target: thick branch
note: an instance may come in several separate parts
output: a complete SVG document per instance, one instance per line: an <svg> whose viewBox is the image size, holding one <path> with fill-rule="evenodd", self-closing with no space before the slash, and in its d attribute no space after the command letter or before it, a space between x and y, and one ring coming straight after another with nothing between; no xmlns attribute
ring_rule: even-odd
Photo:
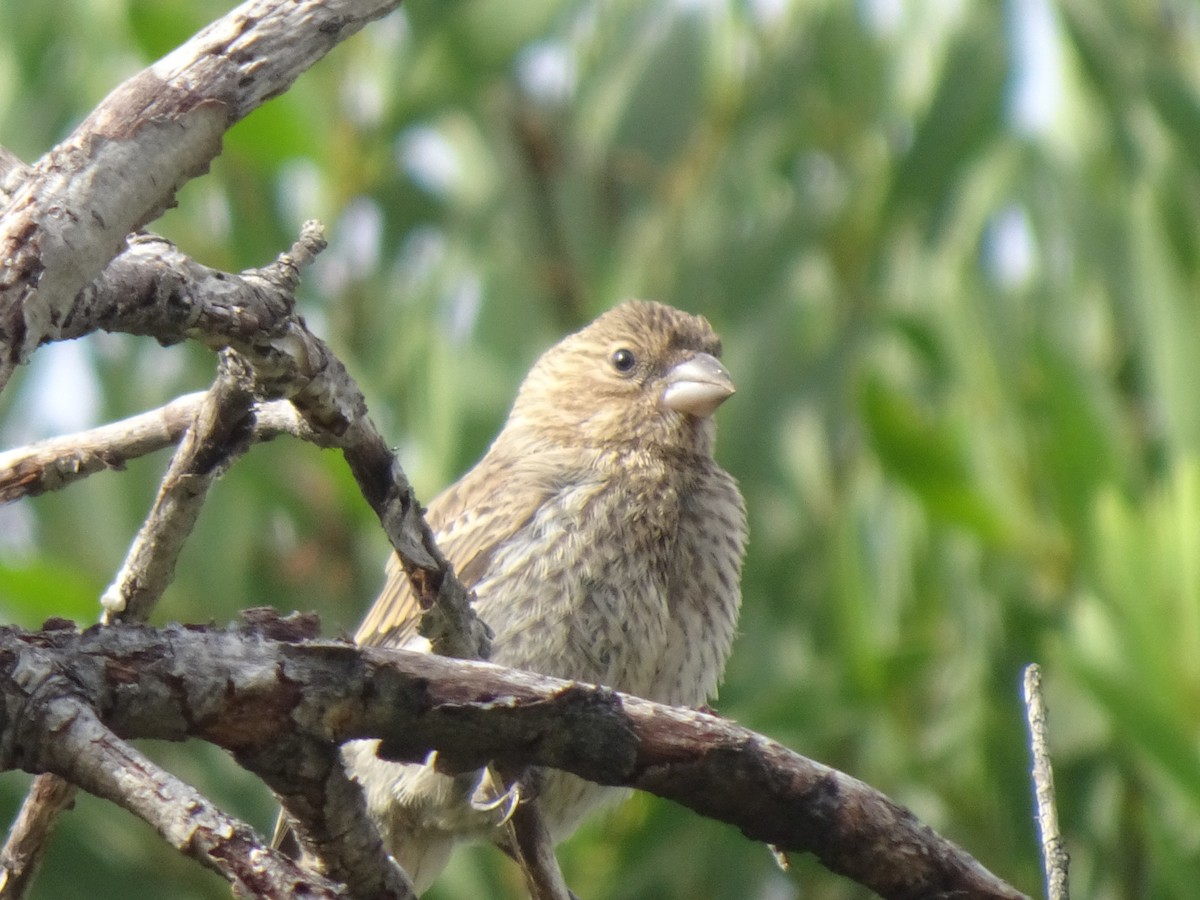
<svg viewBox="0 0 1200 900"><path fill-rule="evenodd" d="M25 361L41 342L57 337L73 299L122 248L126 235L144 226L170 204L182 183L205 171L219 151L224 131L266 100L285 91L300 74L341 41L398 5L398 0L249 0L158 62L115 89L67 139L36 163L6 204L0 219L0 256L6 263L0 274L0 389L15 365Z"/></svg>
<svg viewBox="0 0 1200 900"><path fill-rule="evenodd" d="M171 845L228 878L242 895L266 898L305 896L334 899L345 895L331 882L303 870L282 854L264 850L262 839L247 826L227 816L187 784L170 775L121 740L100 722L92 707L78 698L52 656L30 649L21 662L20 683L28 692L20 718L6 718L5 750L13 752L27 770L58 773L66 781L128 809L152 825Z"/></svg>
<svg viewBox="0 0 1200 900"><path fill-rule="evenodd" d="M327 642L293 643L268 639L260 632L172 628L161 631L131 626L75 632L24 633L14 629L0 630L0 690L8 723L29 715L29 671L22 664L33 651L53 661L56 672L65 670L115 734L177 740L194 735L224 746L246 760L284 735L297 734L335 743L358 738L380 738L385 755L414 762L436 747L443 764L469 770L494 761L502 770L531 765L560 768L602 784L625 785L649 791L740 828L747 836L793 851L812 852L827 866L887 897L960 896L1013 899L1024 896L994 877L968 855L921 824L911 813L859 781L800 756L766 738L708 714L663 706L603 689L507 670L485 663ZM12 743L0 745L0 764L11 768L25 763Z"/></svg>

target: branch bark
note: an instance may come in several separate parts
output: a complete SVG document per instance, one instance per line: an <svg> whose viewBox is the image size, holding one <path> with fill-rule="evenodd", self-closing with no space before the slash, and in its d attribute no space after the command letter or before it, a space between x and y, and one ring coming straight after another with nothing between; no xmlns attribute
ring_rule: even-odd
<svg viewBox="0 0 1200 900"><path fill-rule="evenodd" d="M463 656L487 656L489 634L470 610L469 600L435 543L401 467L367 417L365 400L341 364L292 312L290 296L303 257L321 238L308 227L293 252L297 257L289 275L281 258L276 265L229 280L182 257L149 267L138 256L144 248L156 257L171 257L174 249L157 237L141 235L99 281L85 289L122 248L128 234L157 216L187 179L203 171L219 150L222 132L267 99L287 89L297 76L342 40L400 4L395 0L250 0L117 89L65 141L30 168L8 154L0 155L4 204L0 224L0 391L10 375L42 343L102 329L152 335L164 343L195 337L215 347L232 347L246 356L266 397L289 398L316 432L324 432L343 453L366 498L378 514L428 615L426 630L436 651Z"/></svg>
<svg viewBox="0 0 1200 900"><path fill-rule="evenodd" d="M814 853L824 865L889 898L960 896L1012 900L1025 896L996 878L970 856L919 822L911 813L859 781L792 752L765 737L703 712L668 707L596 687L507 670L490 664L332 642L282 641L287 627L268 618L269 627L219 631L175 626L160 630L125 625L83 632L0 630L0 694L5 724L38 719L37 706L55 694L30 672L71 672L71 685L118 737L202 738L232 750L247 767L283 735L301 735L333 745L350 739L379 738L382 755L415 762L437 748L441 764L467 771L493 762L503 770L531 765L561 768L602 784L635 787L674 800L702 814L734 825L750 838L793 851ZM0 765L7 768L45 759L36 748L55 739L50 731L28 737L19 751L11 740L0 742Z"/></svg>
<svg viewBox="0 0 1200 900"><path fill-rule="evenodd" d="M0 454L0 504L57 490L98 472L124 469L128 462L178 443L198 413L207 393L198 392L180 397L161 407L106 425L75 434L50 439ZM268 441L282 434L290 434L317 443L320 436L307 427L290 403L279 401L255 402L253 410L253 441Z"/></svg>
<svg viewBox="0 0 1200 900"><path fill-rule="evenodd" d="M117 87L68 138L31 167L19 187L13 188L0 218L0 332L0 388L40 344L60 337L73 299L122 250L127 235L153 220L173 201L176 191L189 179L204 172L220 150L223 132L265 101L285 91L297 77L340 42L400 4L395 0L249 0L147 69Z"/></svg>
<svg viewBox="0 0 1200 900"><path fill-rule="evenodd" d="M1069 900L1069 856L1059 828L1053 772L1048 746L1047 713L1041 686L1041 668L1035 663L1027 666L1023 674L1023 692L1033 760L1032 775L1035 791L1037 819L1046 878L1047 900Z"/></svg>
<svg viewBox="0 0 1200 900"><path fill-rule="evenodd" d="M224 354L218 375L185 435L163 480L154 503L113 583L101 597L105 620L144 621L173 578L178 557L197 520L202 505L212 484L249 446L253 380L238 364L233 354Z"/></svg>
<svg viewBox="0 0 1200 900"><path fill-rule="evenodd" d="M81 696L55 656L30 647L13 672L14 686L26 695L18 710L5 703L3 750L27 770L54 773L66 782L118 804L151 824L171 845L225 876L243 895L261 897L309 895L330 900L345 895L334 882L304 871L283 855L264 850L262 839L246 826L223 813L190 786L161 769L114 734L98 718L89 700Z"/></svg>

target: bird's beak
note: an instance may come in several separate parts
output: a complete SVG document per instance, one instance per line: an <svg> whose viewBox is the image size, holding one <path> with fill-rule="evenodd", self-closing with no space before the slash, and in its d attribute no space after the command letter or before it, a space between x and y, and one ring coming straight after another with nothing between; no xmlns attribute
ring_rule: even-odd
<svg viewBox="0 0 1200 900"><path fill-rule="evenodd" d="M663 404L673 410L701 418L711 415L720 404L736 391L728 370L713 356L705 353L698 353L692 357L674 366L667 374L667 385L662 396Z"/></svg>

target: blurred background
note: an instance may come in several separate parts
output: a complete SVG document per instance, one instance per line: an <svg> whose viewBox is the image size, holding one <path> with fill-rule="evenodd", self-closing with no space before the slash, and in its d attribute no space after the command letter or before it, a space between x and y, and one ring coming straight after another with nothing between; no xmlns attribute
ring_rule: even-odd
<svg viewBox="0 0 1200 900"><path fill-rule="evenodd" d="M1097 899L1194 897L1200 847L1200 7L1191 0L682 0L653 4L623 0L414 0L336 50L285 94L232 129L210 175L187 185L176 208L152 225L202 262L231 270L263 264L289 245L306 217L326 222L331 246L304 280L303 311L364 386L374 415L426 500L472 464L500 427L520 378L540 350L626 296L652 297L707 316L721 333L739 394L719 412L719 460L740 479L752 516L741 628L719 711L883 790L1026 892L1042 894L1019 682L1024 664L1044 666L1059 797L1075 895ZM329 635L350 631L379 588L386 544L338 456L282 439L256 449L216 487L156 620L228 623L247 605L319 611ZM212 0L71 0L47 5L0 1L0 142L31 162L66 135L109 90L233 5ZM644 796L584 830L560 852L569 882L587 898L857 898L868 894L801 857L788 875L733 829ZM55 614L90 623L168 461L162 453L68 490L0 510L0 618L30 627ZM199 348L104 335L42 349L0 400L0 444L6 447L132 414L209 384L215 360ZM34 897L227 898L225 883L178 856L128 814L86 796L64 820ZM230 810L269 830L275 808L266 790L207 745L145 748ZM521 896L518 872L494 850L461 851L431 897ZM0 776L0 811L7 823L28 779Z"/></svg>

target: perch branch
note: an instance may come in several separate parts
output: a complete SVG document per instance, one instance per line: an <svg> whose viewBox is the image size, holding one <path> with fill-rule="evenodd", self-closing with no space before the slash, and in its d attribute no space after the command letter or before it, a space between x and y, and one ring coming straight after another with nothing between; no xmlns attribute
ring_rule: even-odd
<svg viewBox="0 0 1200 900"><path fill-rule="evenodd" d="M187 784L170 775L121 740L99 721L92 706L78 698L54 656L36 650L23 656L15 687L26 692L21 718L7 720L13 723L6 748L15 753L27 770L57 773L66 781L121 806L150 823L169 844L227 878L242 895L265 898L302 895L331 900L345 896L335 884L303 870L285 856L265 849L261 838L247 826L228 817Z"/></svg>
<svg viewBox="0 0 1200 900"><path fill-rule="evenodd" d="M739 828L749 837L793 851L814 853L824 865L887 897L958 896L1012 900L1025 896L996 878L970 856L919 822L911 813L856 779L804 758L770 740L724 720L697 711L668 707L600 688L507 670L486 663L330 642L286 642L267 637L262 628L218 631L177 626L159 631L141 626L119 626L85 632L0 630L0 692L7 722L32 716L29 653L45 655L61 671L71 671L73 685L117 736L179 740L192 735L221 745L240 755L270 745L282 734L299 734L336 744L352 739L381 739L381 753L394 760L419 761L435 747L443 764L466 772L492 761L504 771L531 765L563 769L595 782L647 790ZM13 747L0 744L0 766L22 765Z"/></svg>
<svg viewBox="0 0 1200 900"><path fill-rule="evenodd" d="M393 862L367 813L360 788L347 777L340 759L339 748L330 742L299 732L280 732L272 742L249 742L233 749L235 758L246 768L258 774L275 793L287 813L285 833L291 831L290 840L276 844L290 856L303 858L308 850L314 853L327 875L347 885L353 897L390 898L414 900L415 894L406 874ZM319 635L319 622L315 616L294 614L282 620L274 610L262 609L243 613L252 628L264 637L291 640L310 639ZM304 842L297 846L296 832Z"/></svg>

